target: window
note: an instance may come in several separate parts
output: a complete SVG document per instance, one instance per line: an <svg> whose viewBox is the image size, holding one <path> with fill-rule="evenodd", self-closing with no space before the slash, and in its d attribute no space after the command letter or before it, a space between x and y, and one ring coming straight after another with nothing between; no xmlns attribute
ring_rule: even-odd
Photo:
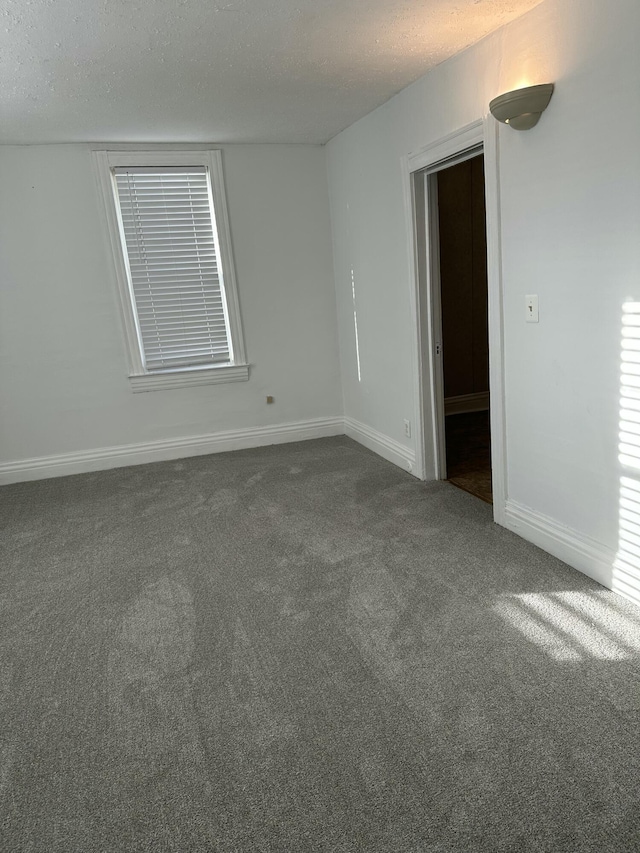
<svg viewBox="0 0 640 853"><path fill-rule="evenodd" d="M98 151L94 153L104 198L130 360L130 380L134 391L246 380L248 375L242 336L225 197L220 151Z"/></svg>

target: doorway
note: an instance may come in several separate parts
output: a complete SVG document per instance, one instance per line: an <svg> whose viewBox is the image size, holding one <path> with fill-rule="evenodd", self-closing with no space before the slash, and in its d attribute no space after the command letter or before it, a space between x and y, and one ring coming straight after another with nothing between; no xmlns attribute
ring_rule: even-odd
<svg viewBox="0 0 640 853"><path fill-rule="evenodd" d="M423 480L448 480L447 452L458 438L469 455L481 448L484 456L481 467L485 484L480 498L493 501L494 522L507 527L507 466L504 389L504 362L503 297L501 261L500 191L498 172L498 130L489 119L476 121L428 144L406 158L405 198L413 220L409 259L415 287L412 309L416 339L415 403L416 407L416 475ZM447 415L463 414L471 421L478 411L484 422L475 434L461 427L456 436L450 428L448 443L445 404L443 325L440 252L440 221L438 179L446 184L449 175L443 175L449 168L477 158L477 165L472 165L472 186L481 184L477 170L486 172L482 193L471 194L471 225L467 216L466 231L474 234L473 213L480 203L484 216L475 216L476 222L486 218L486 228L479 243L477 226L475 249L472 238L470 251L482 262L488 285L484 302L475 314L485 316L485 327L488 343L481 347L489 357L489 383L487 392L472 390L467 394L448 392ZM457 346L455 334L447 343L448 350ZM467 299L464 306L473 308L473 299ZM450 416L448 425L455 426L456 420ZM469 488L467 483L457 482L459 486ZM450 451L449 468L454 463ZM481 491L471 484L475 494Z"/></svg>
<svg viewBox="0 0 640 853"><path fill-rule="evenodd" d="M441 359L444 426L441 435L444 445L444 470L440 475L454 485L488 502L492 503L489 373L487 258L484 156L480 154L435 172L431 177L437 206L437 233L431 237L438 240L437 255L440 273L434 277L434 285L439 284Z"/></svg>

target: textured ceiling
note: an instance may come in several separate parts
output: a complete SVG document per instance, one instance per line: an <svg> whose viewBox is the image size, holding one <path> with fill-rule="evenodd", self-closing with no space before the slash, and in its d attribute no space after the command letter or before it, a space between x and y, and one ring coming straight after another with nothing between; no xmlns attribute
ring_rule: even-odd
<svg viewBox="0 0 640 853"><path fill-rule="evenodd" d="M131 141L324 142L437 64L537 5L541 0L2 0L0 35L0 142Z"/></svg>

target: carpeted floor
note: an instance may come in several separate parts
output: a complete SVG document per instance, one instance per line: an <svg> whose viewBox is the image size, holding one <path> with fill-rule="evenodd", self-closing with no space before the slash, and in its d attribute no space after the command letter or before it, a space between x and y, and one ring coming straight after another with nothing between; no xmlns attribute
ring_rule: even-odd
<svg viewBox="0 0 640 853"><path fill-rule="evenodd" d="M640 847L640 611L491 522L491 507L444 483L422 484L345 437L17 485L1 489L2 551L0 694L0 849L13 852L108 853L119 851L293 851L408 853L463 851L637 851Z"/></svg>

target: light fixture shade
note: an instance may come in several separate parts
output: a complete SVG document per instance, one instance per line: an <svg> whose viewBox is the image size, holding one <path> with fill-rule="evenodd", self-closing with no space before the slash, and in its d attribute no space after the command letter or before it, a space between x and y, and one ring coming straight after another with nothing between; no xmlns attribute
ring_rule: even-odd
<svg viewBox="0 0 640 853"><path fill-rule="evenodd" d="M548 105L554 90L554 84L542 84L512 91L501 95L491 101L489 107L492 114L497 120L507 124L516 130L528 130L537 124L542 113Z"/></svg>

